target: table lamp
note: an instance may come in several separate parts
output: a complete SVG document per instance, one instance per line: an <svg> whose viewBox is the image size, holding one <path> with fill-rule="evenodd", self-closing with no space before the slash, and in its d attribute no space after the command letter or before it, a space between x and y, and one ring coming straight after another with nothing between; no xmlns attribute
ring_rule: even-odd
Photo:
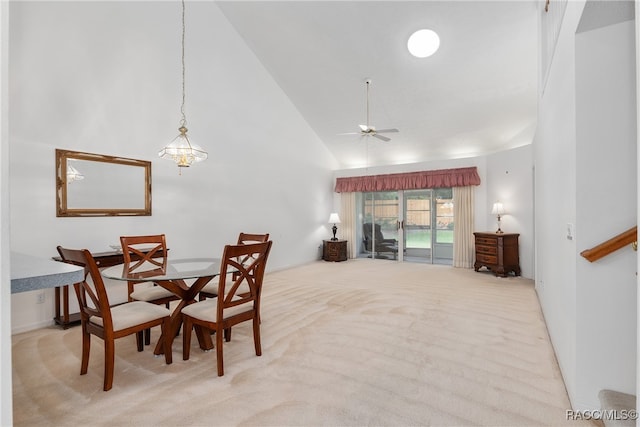
<svg viewBox="0 0 640 427"><path fill-rule="evenodd" d="M330 240L334 241L338 240L336 237L337 228L336 224L341 222L339 217L337 213L331 213L330 216L328 223L333 223L332 232L333 230L333 238Z"/></svg>
<svg viewBox="0 0 640 427"><path fill-rule="evenodd" d="M502 216L505 212L503 204L498 201L493 204L493 205L491 213L497 215L498 229L495 233L503 233L503 232L500 227L501 219L501 214Z"/></svg>

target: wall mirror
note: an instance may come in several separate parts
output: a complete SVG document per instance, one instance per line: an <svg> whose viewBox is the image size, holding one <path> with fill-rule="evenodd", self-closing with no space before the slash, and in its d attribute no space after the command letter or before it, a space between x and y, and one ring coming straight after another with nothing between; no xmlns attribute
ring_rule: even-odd
<svg viewBox="0 0 640 427"><path fill-rule="evenodd" d="M112 156L56 149L56 203L58 217L83 216L151 216L151 162Z"/></svg>

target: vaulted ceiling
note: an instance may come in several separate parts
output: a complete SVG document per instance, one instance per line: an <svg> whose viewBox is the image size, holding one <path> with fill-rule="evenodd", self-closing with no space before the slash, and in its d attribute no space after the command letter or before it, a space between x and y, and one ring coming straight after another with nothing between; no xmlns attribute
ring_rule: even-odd
<svg viewBox="0 0 640 427"><path fill-rule="evenodd" d="M410 163L475 156L524 145L531 142L536 126L538 66L538 5L532 0L505 1L218 1L221 10L306 120L344 168ZM408 36L422 27L432 29L440 35L440 49L431 57L421 59L411 56L406 47ZM400 133L386 134L392 140L386 143L376 138L338 134L359 131L358 125L366 122L366 79L370 79L370 123L377 128L398 128Z"/></svg>

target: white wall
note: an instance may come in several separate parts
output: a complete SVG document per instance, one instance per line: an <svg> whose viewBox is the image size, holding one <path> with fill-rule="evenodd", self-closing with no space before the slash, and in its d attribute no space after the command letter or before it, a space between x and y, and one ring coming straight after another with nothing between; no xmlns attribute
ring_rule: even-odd
<svg viewBox="0 0 640 427"><path fill-rule="evenodd" d="M589 266L579 253L631 227L636 218L635 159L635 119L630 119L635 113L635 98L631 103L629 94L635 93L632 33L628 24L575 36L585 5L583 1L568 2L550 71L540 99L537 134L534 143L535 181L536 287L551 338L573 408L580 410L599 409L598 391L604 387L628 392L635 376L635 329L631 335L635 317L635 291L630 283L635 281L635 254L622 251ZM566 228L569 223L575 226L573 239L568 239ZM613 209L608 197L614 200ZM617 325L617 318L625 325Z"/></svg>
<svg viewBox="0 0 640 427"><path fill-rule="evenodd" d="M637 186L636 181L636 109L634 20L576 34L576 132L576 244L578 251L590 248L636 225ZM629 246L593 263L578 257L576 272L577 358L576 405L587 407L594 402L598 392L604 388L635 394L636 344L636 254ZM599 338L610 338L616 345L603 345ZM606 169L602 165L616 165Z"/></svg>
<svg viewBox="0 0 640 427"><path fill-rule="evenodd" d="M497 229L497 217L490 213L493 203L498 199L502 200L510 211L503 219L502 229L509 232L520 233L519 241L521 273L523 277L534 278L533 239L533 187L532 162L533 150L530 144L521 147L485 156L461 159L446 160L360 169L337 170L334 177L340 177L409 172L467 167L476 167L482 183L476 187L474 197L475 229L479 231L491 231ZM340 202L339 194L335 194L333 202L339 212Z"/></svg>
<svg viewBox="0 0 640 427"><path fill-rule="evenodd" d="M640 9L635 7L635 50L636 72L636 123L640 123L640 97L638 97L638 89L640 86L640 75L637 70L640 70ZM640 316L636 316L636 391L640 389L640 357L637 356L640 355ZM640 258L636 256L636 271L640 271ZM640 293L637 293L636 304L636 311L640 305ZM640 408L640 397L636 392L636 408ZM640 197L637 197L637 202L638 204L636 208L637 212L640 212ZM640 164L640 153L636 149L637 153L636 164ZM636 137L636 148L640 140L640 136L637 132ZM640 183L640 177L636 172L636 184ZM636 217L637 223L639 223L640 217L637 213Z"/></svg>
<svg viewBox="0 0 640 427"><path fill-rule="evenodd" d="M10 264L9 225L9 167L8 120L8 60L8 28L9 16L8 3L3 1L0 5L0 123L0 282L3 286L0 286L0 346L2 350L0 354L0 426L12 426L12 371L11 332L10 275L9 268Z"/></svg>
<svg viewBox="0 0 640 427"><path fill-rule="evenodd" d="M497 227L497 217L490 213L494 202L500 200L504 205L506 214L501 217L501 228L504 232L519 233L519 257L522 277L534 279L534 225L533 170L533 148L531 144L518 148L504 151L487 156L486 185L487 202L476 215L489 219L484 229L492 231Z"/></svg>
<svg viewBox="0 0 640 427"><path fill-rule="evenodd" d="M575 224L575 102L574 77L575 73L573 36L584 2L567 2L564 21L544 90L539 101L538 126L534 146L535 184L536 287L549 332L570 398L573 402L575 395L576 324L575 267L577 256L575 241L566 239L566 223Z"/></svg>
<svg viewBox="0 0 640 427"><path fill-rule="evenodd" d="M180 2L12 2L10 6L10 130L11 250L44 257L56 256L55 246L84 247L94 251L105 251L124 234L166 233L173 256L220 256L223 245L236 240L238 232L270 232L274 242L269 269L281 269L317 259L319 242L330 232L326 220L332 209L332 172L337 163L213 2L188 2L186 38L186 111L190 138L209 151L209 159L183 171L181 177L175 164L157 157L158 150L177 136L181 100L180 27ZM153 215L149 217L93 218L55 218L54 148L60 148L153 161ZM34 293L12 295L14 333L51 323L53 315L52 290L48 292L45 305L37 305Z"/></svg>

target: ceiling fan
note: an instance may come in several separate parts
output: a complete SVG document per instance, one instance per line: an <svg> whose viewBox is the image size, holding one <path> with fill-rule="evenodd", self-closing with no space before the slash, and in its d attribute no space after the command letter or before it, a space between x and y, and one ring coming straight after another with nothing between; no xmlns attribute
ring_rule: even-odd
<svg viewBox="0 0 640 427"><path fill-rule="evenodd" d="M369 121L369 88L371 84L371 79L365 80L366 86L366 125L359 125L360 131L358 132L353 132L338 134L341 135L352 135L371 136L386 142L392 140L387 137L379 134L384 133L395 133L400 131L394 128L376 130L375 126L370 126Z"/></svg>

